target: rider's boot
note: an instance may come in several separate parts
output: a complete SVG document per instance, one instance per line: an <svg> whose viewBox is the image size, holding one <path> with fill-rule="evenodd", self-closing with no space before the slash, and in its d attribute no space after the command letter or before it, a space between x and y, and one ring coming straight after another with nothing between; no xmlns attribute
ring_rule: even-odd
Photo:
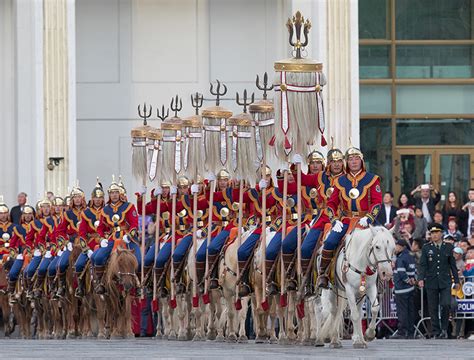
<svg viewBox="0 0 474 360"><path fill-rule="evenodd" d="M319 267L318 272L317 287L327 289L329 286L329 284L328 269L334 254L334 250L329 250L323 249L321 254L321 258Z"/></svg>

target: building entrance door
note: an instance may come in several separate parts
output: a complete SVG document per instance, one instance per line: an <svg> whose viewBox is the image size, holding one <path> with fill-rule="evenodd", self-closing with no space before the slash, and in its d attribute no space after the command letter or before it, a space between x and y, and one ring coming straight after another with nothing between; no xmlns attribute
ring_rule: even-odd
<svg viewBox="0 0 474 360"><path fill-rule="evenodd" d="M471 148L456 148L414 147L412 148L404 147L396 150L394 158L393 180L394 188L394 192L397 197L402 193L410 193L417 185L429 183L441 192L443 201L450 191L454 191L465 202L468 189L474 187L474 150Z"/></svg>

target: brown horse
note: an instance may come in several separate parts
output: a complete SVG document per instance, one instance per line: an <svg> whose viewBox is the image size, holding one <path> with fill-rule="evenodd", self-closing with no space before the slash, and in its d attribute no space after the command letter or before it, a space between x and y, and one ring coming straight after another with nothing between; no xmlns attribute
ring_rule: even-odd
<svg viewBox="0 0 474 360"><path fill-rule="evenodd" d="M110 323L111 327L111 338L131 338L135 336L132 331L131 314L131 301L132 299L131 290L140 286L135 270L139 266L133 251L119 247L111 255L105 274L105 285L108 296L106 296L107 314L107 319Z"/></svg>

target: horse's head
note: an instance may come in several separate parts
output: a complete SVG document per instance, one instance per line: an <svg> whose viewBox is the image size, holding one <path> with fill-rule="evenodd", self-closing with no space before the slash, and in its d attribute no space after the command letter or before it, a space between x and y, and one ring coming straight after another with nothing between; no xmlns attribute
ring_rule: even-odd
<svg viewBox="0 0 474 360"><path fill-rule="evenodd" d="M392 267L392 260L395 249L395 242L393 236L393 232L382 226L371 226L370 228L373 235L369 251L369 260L372 266L376 267L379 276L381 280L386 281L390 280L393 276Z"/></svg>
<svg viewBox="0 0 474 360"><path fill-rule="evenodd" d="M136 268L138 267L138 263L134 254L133 251L119 247L118 246L114 259L111 259L111 264L114 268L115 279L118 284L123 287L123 290L127 293L133 288L139 285L137 276L136 275Z"/></svg>

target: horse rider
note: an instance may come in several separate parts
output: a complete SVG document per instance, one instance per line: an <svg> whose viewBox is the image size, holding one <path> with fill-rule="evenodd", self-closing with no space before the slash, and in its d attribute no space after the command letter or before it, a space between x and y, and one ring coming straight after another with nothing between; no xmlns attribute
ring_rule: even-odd
<svg viewBox="0 0 474 360"><path fill-rule="evenodd" d="M10 221L10 215L8 206L3 202L3 196L0 196L0 254L1 258L0 259L3 263L4 270L9 271L13 262L13 258L7 261L3 261L8 258L10 241L13 235L15 225ZM1 292L4 292L3 288Z"/></svg>
<svg viewBox="0 0 474 360"><path fill-rule="evenodd" d="M92 254L91 259L94 266L96 281L95 292L100 295L105 293L105 288L102 282L103 276L107 262L113 250L115 243L122 240L126 244L129 249L133 251L138 263L137 272L141 269L141 254L138 236L138 216L135 206L131 203L127 202L125 189L123 185L113 179L108 189L109 200L102 210L97 231L101 239L99 249Z"/></svg>
<svg viewBox="0 0 474 360"><path fill-rule="evenodd" d="M313 151L307 156L308 174L301 173L301 189L297 189L297 181L291 182L288 187L288 193L295 196L300 190L302 195L302 207L307 215L302 219L301 226L302 237L304 236L306 225L310 224L314 216L318 213L319 205L316 199L317 190L323 185L320 181L318 174L322 173L325 166L325 159L322 153L318 151ZM296 250L297 246L298 229L295 225L282 242L282 256L287 275L290 275L291 272L289 268L294 258L294 254ZM297 286L295 278L291 276L288 280L287 291L295 291ZM293 160L297 163L302 163L303 160L300 155L295 155ZM292 175L295 180L297 176L296 168L292 167Z"/></svg>
<svg viewBox="0 0 474 360"><path fill-rule="evenodd" d="M160 208L160 224L155 225L155 231L160 231L159 247L162 242L167 240L171 232L171 220L170 213L172 205L171 204L171 198L170 191L172 186L171 182L163 180L160 185L156 189L152 190L151 199L152 200L145 205L145 215L157 215L158 195L161 195ZM145 285L147 282L155 261L155 242L153 242L146 253L144 261L145 275ZM162 251L171 253L171 242L167 242L159 249L158 254ZM142 194L138 194L137 203L138 211L142 216ZM164 264L163 267L159 269L155 269L156 275L159 279L164 269Z"/></svg>
<svg viewBox="0 0 474 360"><path fill-rule="evenodd" d="M327 213L333 228L324 242L323 246L318 274L317 287L328 288L328 284L329 280L327 271L333 257L336 249L346 233L348 229L352 219L356 220L358 225L365 228L374 223L376 217L380 211L382 200L382 195L379 176L366 171L362 152L357 148L351 147L345 152L346 168L346 174L338 177L334 183L334 189L327 202Z"/></svg>
<svg viewBox="0 0 474 360"><path fill-rule="evenodd" d="M58 257L62 254L58 249L62 242L58 239L61 234L62 210L63 199L59 197L55 197L52 202L51 210L48 217L47 215L43 221L43 225L40 232L36 234L35 241L39 247L47 250L38 267L37 272L37 278L35 283L34 294L36 298L40 298L42 294L45 279L47 274L49 280L50 288L50 292L54 292L54 281L56 273L56 268Z"/></svg>
<svg viewBox="0 0 474 360"><path fill-rule="evenodd" d="M42 200L38 201L37 206L36 217L32 222L30 231L26 234L26 242L32 245L33 252L33 256L30 262L25 269L26 279L28 286L27 293L32 294L34 284L33 279L45 254L46 248L45 244L40 241L39 235L45 226L47 218L51 215L51 203L46 194Z"/></svg>
<svg viewBox="0 0 474 360"><path fill-rule="evenodd" d="M235 209L231 200L232 186L230 175L227 170L221 169L217 174L217 185L216 190L213 196L212 213L212 222L213 226L209 246L207 246L207 240L203 241L196 254L196 264L197 280L200 285L205 277L206 253L207 250L209 277L210 277L209 286L210 290L219 288L217 276L218 272L218 267L217 260L229 236L232 229L236 225L234 221L235 217ZM210 202L210 191L207 198ZM214 180L213 175L209 180Z"/></svg>
<svg viewBox="0 0 474 360"><path fill-rule="evenodd" d="M66 272L69 265L69 258L74 246L75 241L79 234L79 229L81 221L81 216L86 207L86 204L84 191L77 186L76 186L71 190L70 197L70 202L67 209L64 213L63 218L63 225L62 233L67 237L65 246L63 248L63 252L58 261L58 265L57 267L59 280L58 289L55 297L60 298L64 296L66 289Z"/></svg>
<svg viewBox="0 0 474 360"><path fill-rule="evenodd" d="M27 257L31 259L31 256L33 245L31 241L27 240L27 236L31 229L34 218L34 210L32 206L25 204L23 207L19 225L15 226L10 243L10 257L15 259L8 275L8 292L12 295L14 294L16 285L24 264ZM25 288L30 289L29 282L27 279ZM15 301L13 296L10 298Z"/></svg>
<svg viewBox="0 0 474 360"><path fill-rule="evenodd" d="M74 295L79 298L84 296L84 280L85 276L84 271L89 260L92 255L94 250L99 244L100 238L97 232L97 228L99 224L103 208L105 204L104 193L102 186L97 179L97 183L92 192L90 201L87 208L82 211L79 229L79 238L81 249L81 253L77 259L74 266L75 273L77 280L77 287Z"/></svg>
<svg viewBox="0 0 474 360"><path fill-rule="evenodd" d="M266 189L266 210L265 219L267 226L271 225L272 221L276 219L276 214L281 214L281 197L277 193L278 189L274 186L272 178L272 172L268 165L265 169L265 178L261 179L255 189L250 189L243 194L243 203L249 207L253 205L254 211L253 213L259 221L262 219L262 195L263 189ZM241 245L238 249L237 253L240 278L238 282L239 288L239 297L244 297L249 295L251 291L249 280L248 271L250 262L249 260L253 254L262 233L262 223L260 222L257 227ZM238 199L239 192L236 188L233 193L233 198Z"/></svg>
<svg viewBox="0 0 474 360"><path fill-rule="evenodd" d="M338 178L345 174L344 165L344 156L341 150L334 148L328 152L327 159L328 163L325 170L318 173L316 182L317 186L312 188L305 193L309 198L312 204L317 202L317 210L312 210L314 216L311 223L311 227L304 239L301 246L301 261L302 273L306 274L311 265L311 260L317 244L325 228L326 224L330 224L326 211L328 200L334 190L335 183ZM306 292L307 294L312 292L311 285Z"/></svg>

